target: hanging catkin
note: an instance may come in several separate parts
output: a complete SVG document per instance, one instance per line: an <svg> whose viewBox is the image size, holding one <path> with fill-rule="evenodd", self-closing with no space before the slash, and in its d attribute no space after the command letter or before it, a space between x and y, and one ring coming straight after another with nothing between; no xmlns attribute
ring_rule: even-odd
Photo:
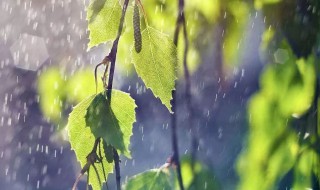
<svg viewBox="0 0 320 190"><path fill-rule="evenodd" d="M142 46L142 39L140 27L140 19L139 8L137 4L135 4L134 9L133 18L134 34L134 44L136 52L140 53Z"/></svg>

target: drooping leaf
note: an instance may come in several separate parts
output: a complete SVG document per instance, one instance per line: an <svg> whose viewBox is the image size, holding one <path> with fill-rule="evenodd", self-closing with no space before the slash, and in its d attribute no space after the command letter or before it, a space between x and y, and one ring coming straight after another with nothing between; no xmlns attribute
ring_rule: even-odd
<svg viewBox="0 0 320 190"><path fill-rule="evenodd" d="M143 190L172 190L172 188L170 184L169 175L163 171L158 169L153 169L144 172L135 176L134 176L128 180L128 182L124 185L124 189L127 190L138 190L136 189Z"/></svg>
<svg viewBox="0 0 320 190"><path fill-rule="evenodd" d="M76 106L75 106L73 110L69 116L67 128L69 136L69 140L71 145L71 149L75 151L76 157L82 168L87 162L87 158L86 160L87 155L91 152L96 138L91 132L90 128L86 127L85 114L86 116L87 109L96 95L92 95L81 102ZM92 186L93 190L100 190L103 184L99 184L98 176L97 175L92 167L90 167L89 183ZM109 172L112 173L113 169L113 164L106 161L104 158L103 160L104 169L107 176ZM97 163L95 165L97 169L100 180L104 183L103 170L101 164ZM104 149L101 149L101 153L103 157L105 157Z"/></svg>
<svg viewBox="0 0 320 190"><path fill-rule="evenodd" d="M109 144L126 156L130 158L129 143L130 145L130 138L132 134L132 128L135 121L135 110L136 106L134 101L129 94L116 90L112 90L111 103L107 100L106 96L102 93L97 94L92 101L89 107L85 116L86 125L90 127L92 132L96 138L101 137Z"/></svg>
<svg viewBox="0 0 320 190"><path fill-rule="evenodd" d="M142 48L141 52L132 51L133 55L133 62L135 66L137 72L144 82L147 88L150 88L155 96L160 98L161 101L168 109L171 113L171 106L170 101L172 98L172 92L175 88L176 73L177 67L177 52L176 47L170 39L169 37L159 31L156 30L151 27L147 27L142 33Z"/></svg>
<svg viewBox="0 0 320 190"><path fill-rule="evenodd" d="M92 47L116 38L120 21L121 13L121 7L118 0L92 0L92 1L88 8L87 7L87 12L88 28L90 32L89 37L90 41L88 45L88 49L92 48Z"/></svg>
<svg viewBox="0 0 320 190"><path fill-rule="evenodd" d="M110 163L114 162L113 161L113 147L105 142L104 140L103 142L103 146L106 158L106 160Z"/></svg>

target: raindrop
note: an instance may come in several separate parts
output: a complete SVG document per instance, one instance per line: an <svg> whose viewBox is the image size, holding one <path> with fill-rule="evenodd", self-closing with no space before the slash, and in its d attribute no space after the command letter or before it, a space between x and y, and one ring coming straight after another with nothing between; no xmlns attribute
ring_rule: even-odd
<svg viewBox="0 0 320 190"><path fill-rule="evenodd" d="M44 176L47 172L47 165L44 165L42 169L42 173Z"/></svg>
<svg viewBox="0 0 320 190"><path fill-rule="evenodd" d="M45 148L45 153L48 154L49 154L49 149L47 145Z"/></svg>
<svg viewBox="0 0 320 190"><path fill-rule="evenodd" d="M11 126L12 124L12 120L9 116L7 123L8 126Z"/></svg>

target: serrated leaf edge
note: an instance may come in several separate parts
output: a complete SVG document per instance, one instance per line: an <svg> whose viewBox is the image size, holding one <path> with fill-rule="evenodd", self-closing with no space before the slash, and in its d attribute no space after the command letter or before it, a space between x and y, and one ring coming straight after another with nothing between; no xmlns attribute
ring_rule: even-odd
<svg viewBox="0 0 320 190"><path fill-rule="evenodd" d="M143 80L141 76L138 75L139 78L143 81L146 88L151 90L153 95L158 99L159 99L162 104L167 108L171 115L175 113L172 111L172 105L170 102L170 110L167 106L161 99L158 95L154 94L154 93L151 87L147 86ZM146 30L149 33L149 28L150 28L158 32L167 37L168 37L169 42L170 41L176 46L166 33L164 33L150 26L148 26L140 33L143 34ZM174 81L175 83L178 78L177 76L178 68L178 56L177 58L177 65L176 63L174 68L175 74ZM172 92L176 90L175 84L174 87L171 91L171 99L169 101L171 102L173 98L172 93ZM133 49L134 49L134 45L132 44L130 52L131 56L132 57ZM131 58L131 62L135 67L135 62ZM150 37L150 36L148 33L149 39Z"/></svg>

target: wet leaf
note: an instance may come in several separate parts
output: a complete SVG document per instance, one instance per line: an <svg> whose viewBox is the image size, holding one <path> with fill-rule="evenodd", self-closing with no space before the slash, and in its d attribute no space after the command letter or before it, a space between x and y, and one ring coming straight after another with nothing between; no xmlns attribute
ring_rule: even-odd
<svg viewBox="0 0 320 190"><path fill-rule="evenodd" d="M176 47L170 39L169 37L157 30L150 27L147 27L142 33L142 41L143 47L140 53L133 51L133 62L137 72L144 82L147 88L150 88L155 96L160 98L161 101L168 109L171 113L171 106L170 101L172 98L172 92L175 88L176 73L177 67L177 52Z"/></svg>
<svg viewBox="0 0 320 190"><path fill-rule="evenodd" d="M91 132L90 128L86 127L85 115L87 109L95 97L95 95L92 95L84 100L74 107L73 111L71 112L69 116L67 128L69 136L69 140L71 145L71 149L75 151L76 157L80 163L82 168L87 162L87 158L86 160L87 155L91 152L96 138ZM99 182L98 177L93 168L91 166L90 171L89 180L89 184L92 186L93 190L100 190L102 185ZM104 170L107 176L108 173L112 173L113 169L113 163L108 163L106 159L103 159ZM101 164L95 164L97 169L101 182L104 182L103 171ZM103 149L101 149L101 154L103 155L105 154Z"/></svg>
<svg viewBox="0 0 320 190"><path fill-rule="evenodd" d="M149 170L135 176L134 176L128 180L124 187L125 190L138 190L136 189L143 190L172 190L172 188L170 185L169 175L161 170L157 169L152 169L154 170Z"/></svg>
<svg viewBox="0 0 320 190"><path fill-rule="evenodd" d="M97 94L93 99L88 108L85 117L86 125L90 127L92 132L96 138L101 137L109 144L126 156L130 158L129 143L130 145L130 138L132 134L132 128L135 121L135 110L136 106L134 101L129 94L116 90L112 90L112 94L111 103L107 100L106 96L102 93Z"/></svg>
<svg viewBox="0 0 320 190"><path fill-rule="evenodd" d="M121 7L118 0L93 0L87 9L88 30L90 31L89 38L90 41L88 45L88 49L100 44L116 38L118 30L118 27L120 23L121 11Z"/></svg>

